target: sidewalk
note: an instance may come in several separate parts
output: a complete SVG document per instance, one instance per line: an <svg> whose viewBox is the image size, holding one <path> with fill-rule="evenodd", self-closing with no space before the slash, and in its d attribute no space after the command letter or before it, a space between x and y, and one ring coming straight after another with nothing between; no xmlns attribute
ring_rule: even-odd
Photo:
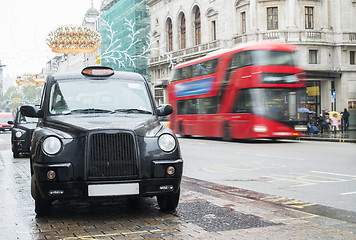
<svg viewBox="0 0 356 240"><path fill-rule="evenodd" d="M340 131L335 134L332 132L325 132L322 134L318 133L318 134L310 134L304 137L300 137L300 140L320 141L342 142L356 143L356 130L349 130L351 131L343 132Z"/></svg>

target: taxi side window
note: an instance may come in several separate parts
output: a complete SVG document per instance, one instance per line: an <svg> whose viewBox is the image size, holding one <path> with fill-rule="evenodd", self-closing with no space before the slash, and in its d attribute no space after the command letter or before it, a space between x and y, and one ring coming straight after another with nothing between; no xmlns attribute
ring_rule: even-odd
<svg viewBox="0 0 356 240"><path fill-rule="evenodd" d="M53 114L61 113L62 112L69 109L58 85L56 84L52 86L51 95L50 108L50 112Z"/></svg>

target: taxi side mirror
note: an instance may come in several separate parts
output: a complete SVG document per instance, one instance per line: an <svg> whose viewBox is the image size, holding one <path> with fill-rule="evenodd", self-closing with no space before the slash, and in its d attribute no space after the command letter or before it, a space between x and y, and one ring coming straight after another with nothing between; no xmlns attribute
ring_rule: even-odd
<svg viewBox="0 0 356 240"><path fill-rule="evenodd" d="M35 106L31 105L24 105L20 107L20 110L21 114L27 117L41 118L43 117L43 113L41 109L39 109Z"/></svg>
<svg viewBox="0 0 356 240"><path fill-rule="evenodd" d="M6 123L13 125L15 123L13 121L9 121Z"/></svg>
<svg viewBox="0 0 356 240"><path fill-rule="evenodd" d="M173 114L173 109L172 105L168 104L164 104L160 106L157 109L157 115L160 116L167 116L171 114L172 112Z"/></svg>

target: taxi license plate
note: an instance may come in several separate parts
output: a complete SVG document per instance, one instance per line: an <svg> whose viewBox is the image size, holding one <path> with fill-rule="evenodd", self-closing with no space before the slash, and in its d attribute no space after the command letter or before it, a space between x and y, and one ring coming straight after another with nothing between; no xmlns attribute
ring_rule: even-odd
<svg viewBox="0 0 356 240"><path fill-rule="evenodd" d="M139 194L139 183L127 183L125 184L98 184L88 185L88 196L118 196L131 195L135 195Z"/></svg>

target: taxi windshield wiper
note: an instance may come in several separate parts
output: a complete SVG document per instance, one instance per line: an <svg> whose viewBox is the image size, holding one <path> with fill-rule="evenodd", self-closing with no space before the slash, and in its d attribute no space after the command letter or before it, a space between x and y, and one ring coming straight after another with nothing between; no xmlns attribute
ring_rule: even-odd
<svg viewBox="0 0 356 240"><path fill-rule="evenodd" d="M127 113L139 113L148 114L152 114L152 112L146 110L136 109L117 109L111 112L114 113L120 112Z"/></svg>
<svg viewBox="0 0 356 240"><path fill-rule="evenodd" d="M102 109L92 108L88 108L86 109L79 109L71 110L69 114L72 113L89 113L87 114L92 113L110 113L111 111L112 110Z"/></svg>

